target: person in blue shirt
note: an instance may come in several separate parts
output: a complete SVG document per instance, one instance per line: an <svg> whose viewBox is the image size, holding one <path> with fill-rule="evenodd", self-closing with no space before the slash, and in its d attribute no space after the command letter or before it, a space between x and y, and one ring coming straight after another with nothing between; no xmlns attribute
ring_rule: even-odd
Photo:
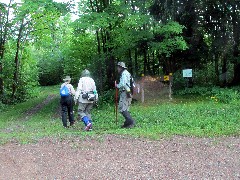
<svg viewBox="0 0 240 180"><path fill-rule="evenodd" d="M135 121L131 116L129 112L129 108L131 104L132 98L130 88L130 84L131 74L127 71L127 67L126 67L124 62L118 62L117 67L118 72L120 76L120 80L118 84L116 82L115 86L119 89L120 95L118 108L120 112L123 116L125 119L125 120L124 124L120 127L125 128L130 128L134 127L135 123Z"/></svg>
<svg viewBox="0 0 240 180"><path fill-rule="evenodd" d="M62 111L62 122L64 127L66 128L68 127L67 122L67 115L70 123L70 126L73 126L75 122L74 120L73 107L73 96L75 95L75 91L72 85L70 84L71 80L70 76L66 76L63 80L65 82L61 85L60 89L62 89L65 85L68 89L69 94L66 96L61 96L60 105L61 103Z"/></svg>

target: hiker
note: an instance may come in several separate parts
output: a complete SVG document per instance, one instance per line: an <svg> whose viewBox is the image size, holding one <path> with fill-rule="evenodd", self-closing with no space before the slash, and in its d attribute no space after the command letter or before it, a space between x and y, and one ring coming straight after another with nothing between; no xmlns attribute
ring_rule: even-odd
<svg viewBox="0 0 240 180"><path fill-rule="evenodd" d="M63 80L65 82L61 85L60 92L61 98L60 102L62 109L62 122L64 127L67 128L67 114L70 122L70 126L73 126L75 121L74 122L73 107L73 96L75 95L75 91L72 85L70 84L71 80L70 76L66 76ZM67 89L64 89L65 88Z"/></svg>
<svg viewBox="0 0 240 180"><path fill-rule="evenodd" d="M115 83L115 88L116 86L119 90L120 94L118 109L125 119L125 121L121 128L130 128L134 127L135 123L129 112L129 108L131 104L132 98L130 87L130 83L131 75L127 70L127 67L126 67L124 62L118 62L117 66L117 70L120 76L120 80L119 84Z"/></svg>
<svg viewBox="0 0 240 180"><path fill-rule="evenodd" d="M95 101L97 101L98 97L95 82L90 76L90 73L86 68L81 74L75 96L74 100L76 104L78 101L78 116L83 122L85 126L85 130L88 131L92 130L92 124L91 111L93 107Z"/></svg>

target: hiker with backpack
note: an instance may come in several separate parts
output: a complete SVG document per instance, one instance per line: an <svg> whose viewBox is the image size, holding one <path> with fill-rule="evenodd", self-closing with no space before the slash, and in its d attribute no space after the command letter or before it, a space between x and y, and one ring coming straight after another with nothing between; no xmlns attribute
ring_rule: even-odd
<svg viewBox="0 0 240 180"><path fill-rule="evenodd" d="M74 100L76 104L78 101L78 115L79 117L83 122L85 126L85 130L87 131L91 131L92 129L92 124L91 111L95 102L97 101L98 97L95 82L90 76L90 72L86 69L81 73L81 76L79 80L78 85L75 96Z"/></svg>
<svg viewBox="0 0 240 180"><path fill-rule="evenodd" d="M119 89L120 95L118 109L125 119L125 121L121 128L130 128L134 127L135 123L134 119L131 116L129 112L129 108L131 104L132 99L131 84L132 75L128 72L124 62L118 62L117 66L117 70L120 76L120 80L118 84L115 81L115 87L117 87Z"/></svg>
<svg viewBox="0 0 240 180"><path fill-rule="evenodd" d="M65 82L61 85L60 92L61 98L60 102L62 110L62 122L64 127L66 128L68 127L67 122L67 116L68 116L70 124L70 126L73 126L75 121L74 122L73 105L73 96L75 95L75 91L72 85L70 84L71 80L70 76L66 76L63 80Z"/></svg>

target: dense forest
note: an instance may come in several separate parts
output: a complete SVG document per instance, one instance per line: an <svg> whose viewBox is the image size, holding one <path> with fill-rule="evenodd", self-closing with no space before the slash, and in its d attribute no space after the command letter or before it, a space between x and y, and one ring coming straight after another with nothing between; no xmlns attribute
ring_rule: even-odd
<svg viewBox="0 0 240 180"><path fill-rule="evenodd" d="M70 75L76 84L83 69L88 68L96 81L100 92L111 89L116 78L116 61L125 61L129 70L135 78L144 75L156 76L173 74L175 84L183 82L182 70L188 68L193 69L193 75L194 83L203 86L215 86L228 87L240 84L240 1L220 0L99 0L83 0L78 4L74 4L71 0L67 3L58 3L51 0L40 0L36 1L22 0L22 3L17 3L12 0L0 4L0 99L2 103L11 103L25 100L37 94L39 85L43 86L59 84L65 75ZM75 14L78 18L73 20L71 14Z"/></svg>

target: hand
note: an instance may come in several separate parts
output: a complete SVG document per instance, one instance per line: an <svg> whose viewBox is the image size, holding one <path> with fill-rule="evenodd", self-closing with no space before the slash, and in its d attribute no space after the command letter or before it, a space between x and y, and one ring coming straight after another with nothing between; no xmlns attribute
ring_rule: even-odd
<svg viewBox="0 0 240 180"><path fill-rule="evenodd" d="M115 86L117 89L117 82L115 80Z"/></svg>

